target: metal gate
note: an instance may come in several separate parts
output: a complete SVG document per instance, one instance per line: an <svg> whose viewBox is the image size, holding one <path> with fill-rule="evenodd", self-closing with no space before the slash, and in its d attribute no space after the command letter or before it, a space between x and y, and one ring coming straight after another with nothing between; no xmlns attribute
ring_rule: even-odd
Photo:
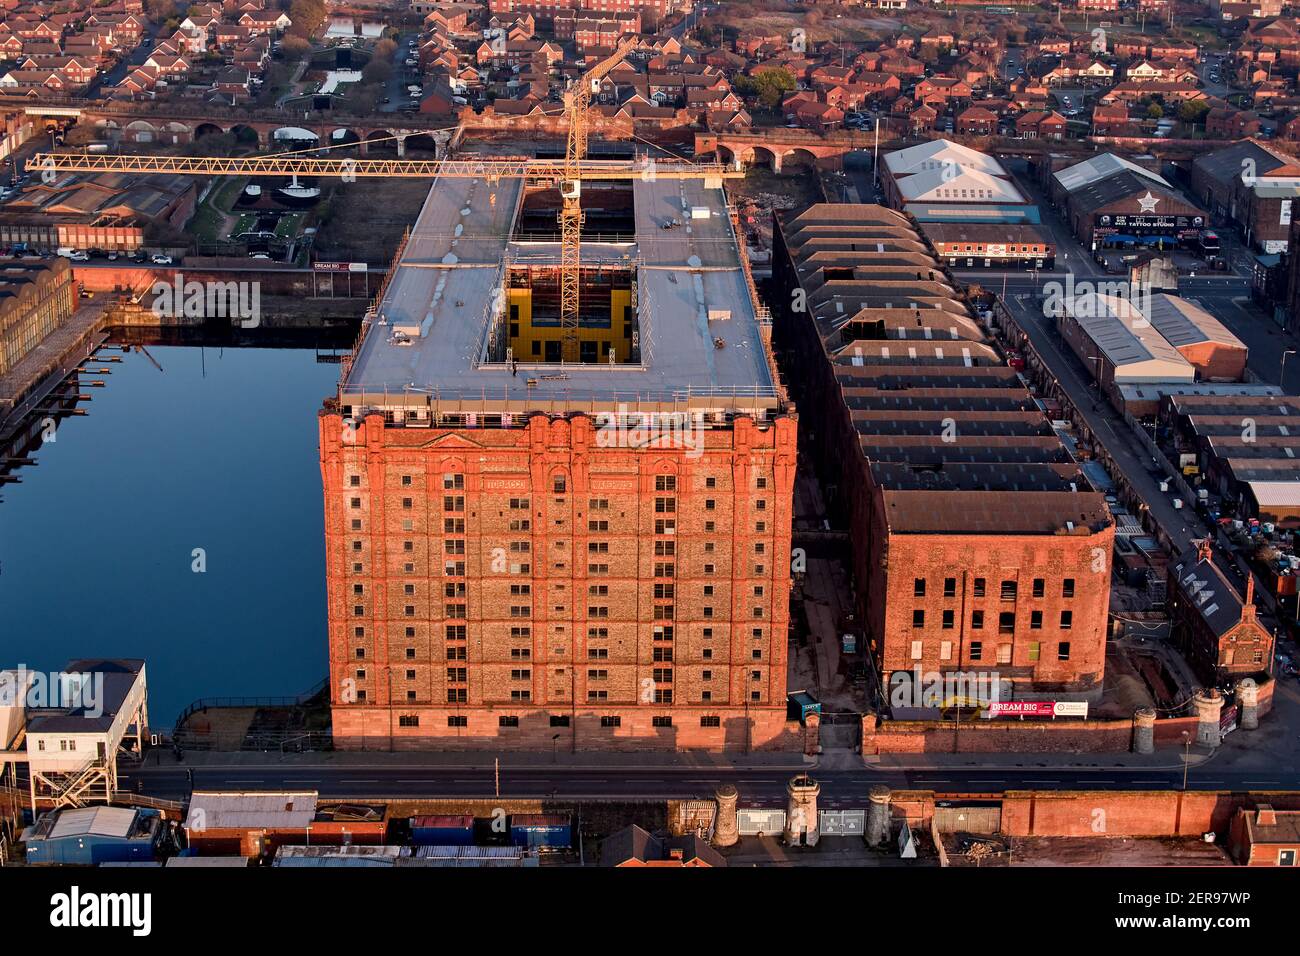
<svg viewBox="0 0 1300 956"><path fill-rule="evenodd" d="M934 811L935 824L941 833L964 832L989 835L999 833L1001 809L996 806L975 806L973 807L936 807Z"/></svg>
<svg viewBox="0 0 1300 956"><path fill-rule="evenodd" d="M819 830L822 836L861 836L865 834L866 810L821 810L819 814Z"/></svg>
<svg viewBox="0 0 1300 956"><path fill-rule="evenodd" d="M743 809L738 809L737 814L738 831L740 835L778 835L784 832L786 816L785 810Z"/></svg>

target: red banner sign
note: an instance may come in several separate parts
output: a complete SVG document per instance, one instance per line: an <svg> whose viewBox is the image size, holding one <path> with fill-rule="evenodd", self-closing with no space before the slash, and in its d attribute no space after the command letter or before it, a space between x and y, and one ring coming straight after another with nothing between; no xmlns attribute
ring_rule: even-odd
<svg viewBox="0 0 1300 956"><path fill-rule="evenodd" d="M989 717L1008 716L1019 716L1052 717L1054 713L1054 703L1050 701L1004 701L989 703Z"/></svg>

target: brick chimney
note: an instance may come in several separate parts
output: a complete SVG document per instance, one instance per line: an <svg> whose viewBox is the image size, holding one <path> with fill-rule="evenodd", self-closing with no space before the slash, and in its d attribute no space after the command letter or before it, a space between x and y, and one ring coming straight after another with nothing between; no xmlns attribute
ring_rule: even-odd
<svg viewBox="0 0 1300 956"><path fill-rule="evenodd" d="M1197 554L1198 562L1203 561L1208 561L1212 559L1212 555L1210 539L1207 537L1197 542Z"/></svg>
<svg viewBox="0 0 1300 956"><path fill-rule="evenodd" d="M1256 620L1256 608L1253 602L1254 592L1254 577L1253 572L1248 569L1244 601L1242 612L1242 622Z"/></svg>
<svg viewBox="0 0 1300 956"><path fill-rule="evenodd" d="M682 861L684 858L684 850L680 847L675 847L669 849L669 859L676 861Z"/></svg>
<svg viewBox="0 0 1300 956"><path fill-rule="evenodd" d="M1257 826L1275 826L1277 823L1276 812L1271 805L1265 804L1257 807L1257 817L1255 822Z"/></svg>

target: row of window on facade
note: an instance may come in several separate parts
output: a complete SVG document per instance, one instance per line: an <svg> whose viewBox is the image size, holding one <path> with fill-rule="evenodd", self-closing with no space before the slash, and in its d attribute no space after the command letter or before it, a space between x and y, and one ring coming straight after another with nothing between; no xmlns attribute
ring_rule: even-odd
<svg viewBox="0 0 1300 956"><path fill-rule="evenodd" d="M1016 600L1018 595L1018 581L1011 579L1001 580L1000 591L1001 600ZM1061 598L1074 598L1076 590L1076 581L1073 577L1061 579ZM957 597L957 577L945 577L942 595L946 598ZM972 583L973 597L986 597L987 580L983 577L975 577ZM1034 578L1032 582L1032 598L1044 598L1046 594L1046 580L1042 578ZM927 578L914 578L914 597L925 597L927 592Z"/></svg>
<svg viewBox="0 0 1300 956"><path fill-rule="evenodd" d="M398 726L406 728L420 727L420 715L398 715ZM600 726L607 729L621 728L621 715L601 715ZM500 715L498 719L498 728L516 728L520 726L518 715ZM467 715L449 715L447 719L447 727L452 728L468 728L468 719ZM699 718L700 728L721 728L721 716L705 715ZM550 715L549 726L553 728L566 728L571 726L569 715ZM656 728L669 728L673 726L673 718L669 716L652 716L652 726Z"/></svg>
<svg viewBox="0 0 1300 956"><path fill-rule="evenodd" d="M657 475L655 479L655 491L660 492L677 492L677 477L673 475ZM465 490L464 474L443 474L442 479L443 490ZM555 475L552 479L552 494L567 494L567 479L562 475ZM528 499L511 498L511 508L527 510L529 506ZM756 476L754 480L754 489L765 490L768 486L768 479L763 476ZM704 479L704 489L717 489L717 477L707 475ZM401 487L414 487L414 476L402 475L400 479ZM361 487L361 475L349 475L349 487ZM608 508L608 501L601 499L591 499L590 506L595 510L598 501L604 501L599 507Z"/></svg>
<svg viewBox="0 0 1300 956"><path fill-rule="evenodd" d="M998 614L998 631L1003 634L1014 634L1016 627L1016 613L1012 611L1003 611ZM972 610L970 626L972 630L980 630L985 628L985 612L981 610ZM955 628L955 610L946 609L941 612L941 627L946 630ZM912 627L918 629L926 627L926 612L922 609L913 609ZM1030 630L1038 630L1043 628L1043 611L1034 609L1030 614ZM1072 629L1073 611L1063 609L1060 613L1059 624L1060 629Z"/></svg>
<svg viewBox="0 0 1300 956"><path fill-rule="evenodd" d="M998 643L996 647L996 664L1011 664L1013 647L1011 643ZM967 645L969 660L980 661L984 659L984 643L980 641L972 641ZM910 647L911 659L919 662L924 659L925 641L913 640ZM1027 660L1032 663L1040 661L1042 648L1041 642L1031 642L1027 648ZM1057 647L1057 661L1070 661L1071 646L1070 642L1058 642ZM941 641L939 659L945 661L953 659L953 641Z"/></svg>

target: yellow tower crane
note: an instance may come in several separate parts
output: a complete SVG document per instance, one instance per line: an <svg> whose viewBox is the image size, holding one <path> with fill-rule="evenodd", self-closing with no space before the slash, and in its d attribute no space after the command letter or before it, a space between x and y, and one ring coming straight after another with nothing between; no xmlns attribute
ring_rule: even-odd
<svg viewBox="0 0 1300 956"><path fill-rule="evenodd" d="M619 160L597 161L586 158L591 102L602 81L639 41L626 36L615 51L571 83L563 98L569 127L564 161L544 160L516 156L433 160L340 158L311 157L298 152L237 158L68 152L34 154L27 166L45 176L61 172L257 176L286 176L339 177L349 181L364 178L475 178L494 183L504 178L522 178L534 182L558 184L563 204L559 216L561 239L561 310L562 356L565 362L579 361L579 321L582 208L580 202L582 181L625 180L646 176L647 167L641 162ZM721 164L669 159L654 162L653 175L660 179L701 179L720 188L723 179L744 177L742 173Z"/></svg>
<svg viewBox="0 0 1300 956"><path fill-rule="evenodd" d="M592 97L600 90L601 82L608 74L638 42L634 37L624 37L614 52L574 81L564 95L565 111L568 122L568 132L564 176L560 183L562 206L559 216L561 236L561 283L560 316L563 362L579 361L579 317L580 295L581 230L585 218L580 204L582 169L587 153L588 121Z"/></svg>

